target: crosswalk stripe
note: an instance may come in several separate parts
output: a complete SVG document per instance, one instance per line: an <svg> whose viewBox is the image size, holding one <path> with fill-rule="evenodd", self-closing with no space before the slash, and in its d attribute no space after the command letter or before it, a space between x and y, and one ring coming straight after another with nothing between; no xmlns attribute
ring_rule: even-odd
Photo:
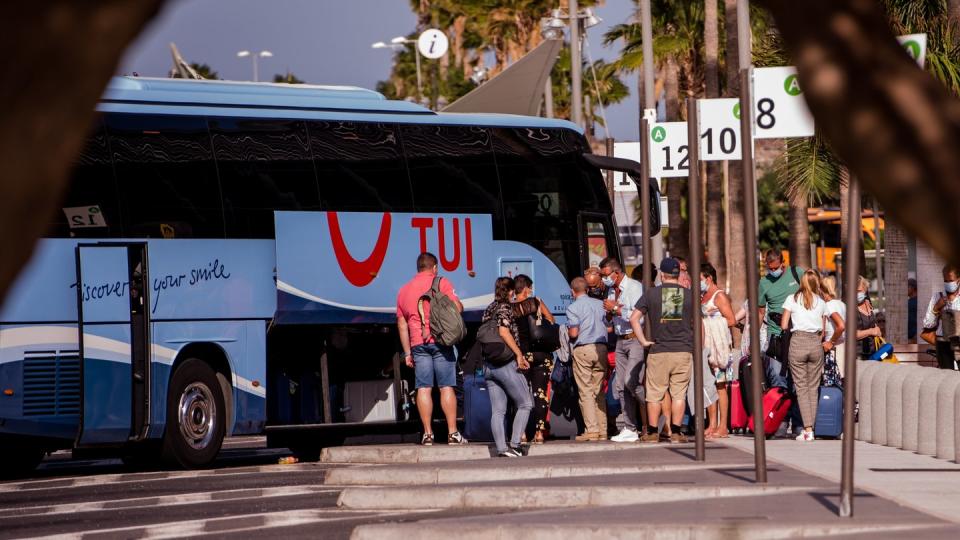
<svg viewBox="0 0 960 540"><path fill-rule="evenodd" d="M134 526L105 529L97 529L38 537L39 540L81 540L88 535L118 534L122 536L153 539L176 538L214 533L223 534L283 527L306 525L324 522L345 521L365 517L385 518L395 516L410 514L411 511L374 512L366 511L353 511L341 509L311 509L307 510L295 510L247 515L240 517L235 516L200 520L193 520L145 526ZM427 513L416 509L414 513Z"/></svg>
<svg viewBox="0 0 960 540"><path fill-rule="evenodd" d="M267 498L340 492L320 484L265 488L252 488L203 492L140 498L39 506L0 510L0 519L9 518L22 518L41 515L50 515L113 510L126 510L147 507L165 507L228 500L234 502L254 498Z"/></svg>

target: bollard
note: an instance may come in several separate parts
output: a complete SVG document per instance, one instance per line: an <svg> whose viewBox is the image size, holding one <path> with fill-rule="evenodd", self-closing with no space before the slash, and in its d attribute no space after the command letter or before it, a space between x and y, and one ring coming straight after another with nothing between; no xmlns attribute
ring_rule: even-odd
<svg viewBox="0 0 960 540"><path fill-rule="evenodd" d="M954 449L955 453L954 458L954 462L960 463L960 429L954 428ZM960 386L958 386L954 398L954 419L960 419Z"/></svg>
<svg viewBox="0 0 960 540"><path fill-rule="evenodd" d="M857 427L856 439L867 441L871 440L871 416L870 411L871 387L871 382L879 367L880 362L853 360L858 362L857 367L857 399L860 408L859 419Z"/></svg>
<svg viewBox="0 0 960 540"><path fill-rule="evenodd" d="M919 399L920 385L924 377L930 374L925 369L918 369L905 378L902 388L902 443L901 448L910 451L917 451L918 447L918 437Z"/></svg>
<svg viewBox="0 0 960 540"><path fill-rule="evenodd" d="M938 410L937 401L937 391L940 384L944 379L944 370L929 369L930 373L924 375L920 384L917 415L914 420L918 424L917 453L925 455L935 456L937 452L937 414Z"/></svg>
<svg viewBox="0 0 960 540"><path fill-rule="evenodd" d="M870 403L869 413L871 418L871 437L862 439L875 444L886 445L887 441L887 425L886 420L887 400L886 391L887 381L892 374L898 370L899 366L892 364L884 364L880 362L871 380Z"/></svg>
<svg viewBox="0 0 960 540"><path fill-rule="evenodd" d="M916 375L917 366L906 364L902 364L887 378L886 397L886 445L891 447L902 448L903 442L903 385L907 377Z"/></svg>
<svg viewBox="0 0 960 540"><path fill-rule="evenodd" d="M956 417L955 412L955 396L960 383L960 373L950 370L943 370L943 379L939 385L937 391L936 449L936 457L942 459L955 459L954 438Z"/></svg>

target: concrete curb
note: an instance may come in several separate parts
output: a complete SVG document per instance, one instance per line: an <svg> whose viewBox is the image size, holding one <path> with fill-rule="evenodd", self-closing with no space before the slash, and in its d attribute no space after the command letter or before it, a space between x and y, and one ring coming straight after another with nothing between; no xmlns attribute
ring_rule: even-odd
<svg viewBox="0 0 960 540"><path fill-rule="evenodd" d="M576 486L570 487L516 486L416 487L348 488L342 491L337 503L339 507L357 510L362 509L390 510L399 509L484 509L495 508L552 509L594 506L617 506L700 500L707 498L766 496L810 491L816 488L801 486L772 486L755 485L738 487L702 486L676 487L651 487L641 486L619 487L596 486L592 487Z"/></svg>
<svg viewBox="0 0 960 540"><path fill-rule="evenodd" d="M916 451L918 447L919 426L917 421L919 408L920 385L925 373L919 373L914 376L907 377L902 386L902 449L910 451Z"/></svg>
<svg viewBox="0 0 960 540"><path fill-rule="evenodd" d="M669 528L661 524L646 525L641 523L619 524L583 524L563 525L532 522L527 525L503 524L492 523L488 525L452 523L448 521L429 521L410 524L388 524L362 525L353 530L351 540L410 540L446 538L455 538L459 540L484 540L514 538L523 538L527 540L553 540L566 538L608 540L687 540L692 538L707 540L727 540L733 538L748 540L775 540L805 537L820 537L842 535L866 535L886 532L935 530L941 526L933 525L929 526L917 525L890 526L845 524L829 525L778 525L774 523L756 524L733 524L717 523L705 525L672 524Z"/></svg>
<svg viewBox="0 0 960 540"><path fill-rule="evenodd" d="M427 447L411 445L375 446L351 446L324 448L321 454L321 463L358 463L371 464L428 463L485 459L495 456L492 446L482 443L472 443L467 445L438 445ZM600 452L654 448L658 445L643 445L628 443L598 442L587 443L549 442L545 444L530 446L528 456L545 456L587 452Z"/></svg>
<svg viewBox="0 0 960 540"><path fill-rule="evenodd" d="M606 466L600 465L558 465L515 467L429 467L396 470L390 467L354 467L333 469L327 472L323 482L327 485L346 486L410 486L496 482L516 480L633 474L712 469L727 469L746 466L745 464L691 463L689 464L658 464Z"/></svg>

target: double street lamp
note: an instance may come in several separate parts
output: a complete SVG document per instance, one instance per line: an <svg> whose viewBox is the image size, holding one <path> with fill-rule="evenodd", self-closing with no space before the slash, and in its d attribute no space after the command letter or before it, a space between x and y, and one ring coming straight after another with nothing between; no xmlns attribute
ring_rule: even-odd
<svg viewBox="0 0 960 540"><path fill-rule="evenodd" d="M569 25L570 37L571 59L572 104L571 108L572 121L580 127L583 123L582 98L582 83L581 64L582 60L581 45L581 36L585 34L586 29L600 24L602 20L594 14L590 7L579 11L577 0L569 0L569 11L565 13L559 9L552 10L551 17L547 18L544 23L543 36L548 39L557 39L561 37L563 28Z"/></svg>
<svg viewBox="0 0 960 540"><path fill-rule="evenodd" d="M267 50L263 50L258 52L252 52L247 50L243 50L236 53L238 58L252 57L253 75L253 81L258 83L258 57L268 58L273 56L273 53Z"/></svg>
<svg viewBox="0 0 960 540"><path fill-rule="evenodd" d="M412 45L415 54L417 85L417 103L421 102L422 98L422 87L421 64L420 53L417 44L417 40L407 38L403 36L398 36L390 40L389 44L381 41L372 44L371 47L376 49L385 48L389 48L395 50L407 45Z"/></svg>

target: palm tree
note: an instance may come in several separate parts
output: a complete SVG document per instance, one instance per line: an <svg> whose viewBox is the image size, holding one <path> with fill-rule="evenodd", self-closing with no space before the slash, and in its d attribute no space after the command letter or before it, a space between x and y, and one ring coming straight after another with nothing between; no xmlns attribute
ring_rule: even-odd
<svg viewBox="0 0 960 540"><path fill-rule="evenodd" d="M729 232L728 243L726 247L727 263L727 275L736 277L729 281L729 292L735 306L740 305L746 298L746 264L758 264L757 253L745 253L744 247L745 239L744 235L745 227L743 180L741 165L739 161L729 163L727 179L727 224ZM740 68L738 54L740 46L737 28L737 0L724 0L724 11L726 92L727 97L738 97L740 92L739 73Z"/></svg>
<svg viewBox="0 0 960 540"><path fill-rule="evenodd" d="M726 284L726 265L724 239L723 177L719 162L708 162L706 168L706 215L704 220L706 227L706 248L709 262L717 269L719 284ZM704 84L706 98L716 98L720 97L718 7L717 0L704 0Z"/></svg>

